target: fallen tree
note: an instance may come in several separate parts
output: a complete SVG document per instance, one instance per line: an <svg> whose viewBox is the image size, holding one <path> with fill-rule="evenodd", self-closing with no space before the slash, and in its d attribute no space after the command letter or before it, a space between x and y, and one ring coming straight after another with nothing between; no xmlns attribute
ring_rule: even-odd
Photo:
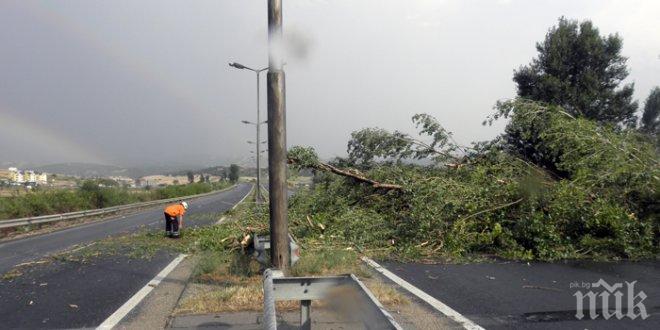
<svg viewBox="0 0 660 330"><path fill-rule="evenodd" d="M349 144L349 157L329 164L320 162L313 149L308 147L293 147L289 154L289 163L297 167L315 169L315 183L308 192L296 194L291 200L290 208L293 234L299 237L314 237L321 245L346 244L355 249L381 251L387 255L413 259L463 256L472 253L494 254L505 258L551 260L570 258L638 259L655 256L660 245L659 199L660 175L657 151L634 132L601 125L586 119L567 116L562 108L521 100L498 103L492 119L510 118L504 134L491 141L475 144L469 148L457 146L448 133L427 116L416 116L425 122L419 139L379 129L365 129L352 134ZM373 187L394 186L387 191L402 191L394 195L373 193ZM461 166L446 166L456 160ZM309 226L310 221L324 225ZM432 142L420 142L426 136Z"/></svg>
<svg viewBox="0 0 660 330"><path fill-rule="evenodd" d="M288 158L288 164L303 168L309 168L315 170L319 170L332 173L353 179L358 182L368 184L372 187L377 189L394 190L404 190L401 185L379 182L367 177L359 171L354 169L342 169L326 163L320 162L313 148L296 146L289 151Z"/></svg>

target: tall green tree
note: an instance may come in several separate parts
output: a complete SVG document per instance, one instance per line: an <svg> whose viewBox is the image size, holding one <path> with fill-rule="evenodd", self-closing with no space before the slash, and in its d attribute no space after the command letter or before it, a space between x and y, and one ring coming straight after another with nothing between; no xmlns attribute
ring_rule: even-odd
<svg viewBox="0 0 660 330"><path fill-rule="evenodd" d="M229 180L233 183L237 182L240 174L240 168L239 166L235 164L231 164L230 166L229 173Z"/></svg>
<svg viewBox="0 0 660 330"><path fill-rule="evenodd" d="M558 25L549 29L544 41L537 44L538 57L533 59L529 65L521 67L515 71L513 80L516 82L519 96L533 100L558 105L575 117L583 117L603 123L619 123L628 126L634 126L636 119L634 114L638 105L633 99L634 84L621 84L627 76L626 58L621 55L622 39L617 35L601 36L597 28L589 21L580 22L560 17Z"/></svg>
<svg viewBox="0 0 660 330"><path fill-rule="evenodd" d="M641 119L640 128L641 131L648 134L657 136L660 135L660 87L656 87L652 89L648 97L645 102L644 111Z"/></svg>
<svg viewBox="0 0 660 330"><path fill-rule="evenodd" d="M191 171L186 172L189 183L193 183L194 181L194 173Z"/></svg>

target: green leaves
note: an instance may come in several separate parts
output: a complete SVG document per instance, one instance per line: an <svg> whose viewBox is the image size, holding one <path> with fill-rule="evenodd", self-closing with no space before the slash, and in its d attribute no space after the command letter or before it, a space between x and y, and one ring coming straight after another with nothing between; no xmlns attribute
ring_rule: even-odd
<svg viewBox="0 0 660 330"><path fill-rule="evenodd" d="M637 103L632 100L633 84L620 85L627 76L626 58L621 55L622 39L617 35L601 37L597 28L589 21L579 22L561 17L556 27L549 30L543 42L537 43L538 57L527 66L522 67L515 71L513 80L517 83L518 96L561 106L572 116L586 118L603 123L634 125Z"/></svg>
<svg viewBox="0 0 660 330"><path fill-rule="evenodd" d="M291 165L298 170L306 168L315 168L319 163L319 159L313 147L294 146L288 151L287 158L292 160Z"/></svg>
<svg viewBox="0 0 660 330"><path fill-rule="evenodd" d="M311 191L297 194L291 205L292 219L303 225L295 234L329 237L366 249L385 250L390 256L403 258L464 257L474 253L496 254L505 258L552 260L567 258L643 258L657 252L659 227L657 202L660 189L658 156L653 146L634 131L600 125L595 121L575 117L559 106L522 99L498 102L495 114L488 119L510 118L505 134L491 142L477 145L455 167L423 166L399 161L403 159L429 159L435 163L443 159L443 153L458 154L459 146L432 116L424 114L414 116L413 121L419 130L419 137L373 128L352 133L348 157L363 168L365 175L375 180L396 182L406 186L405 192L382 195L335 177L319 175ZM319 160L311 148L293 148L290 154L309 165ZM306 216L327 226L324 232L306 225ZM377 162L382 159L395 162Z"/></svg>
<svg viewBox="0 0 660 330"><path fill-rule="evenodd" d="M235 183L238 181L240 174L240 168L239 166L235 164L231 164L229 169L229 173L228 178L230 181L230 182Z"/></svg>
<svg viewBox="0 0 660 330"><path fill-rule="evenodd" d="M643 115L641 119L640 127L641 131L651 136L656 138L660 137L660 87L656 87L652 89L648 97L645 102L645 105Z"/></svg>
<svg viewBox="0 0 660 330"><path fill-rule="evenodd" d="M417 114L412 117L412 121L419 130L419 139L398 131L390 132L380 128L366 128L352 133L348 145L349 161L355 164L366 168L374 166L376 161L381 160L392 161L429 159L437 163L455 159L454 152L460 148L451 137L451 132L446 131L434 117L428 114ZM425 140L421 137L429 137L430 141Z"/></svg>

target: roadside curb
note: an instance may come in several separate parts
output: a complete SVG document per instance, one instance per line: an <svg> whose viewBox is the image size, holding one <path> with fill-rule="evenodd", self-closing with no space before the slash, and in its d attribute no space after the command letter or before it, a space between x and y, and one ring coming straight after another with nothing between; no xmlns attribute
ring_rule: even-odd
<svg viewBox="0 0 660 330"><path fill-rule="evenodd" d="M184 294L187 291L190 284L190 276L192 276L193 270L197 265L199 261L199 257L194 255L187 259L191 262L190 266L190 274L186 278L186 282L178 293L176 300L173 306L169 312L166 317L166 321L164 327L165 329L170 328L173 321L175 317L173 314L176 309L179 305Z"/></svg>

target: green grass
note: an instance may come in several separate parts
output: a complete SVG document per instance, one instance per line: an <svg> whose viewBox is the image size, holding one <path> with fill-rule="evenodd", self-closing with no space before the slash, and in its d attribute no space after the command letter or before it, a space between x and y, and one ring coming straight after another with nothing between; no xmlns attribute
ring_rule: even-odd
<svg viewBox="0 0 660 330"><path fill-rule="evenodd" d="M20 270L16 269L13 269L8 272L2 275L1 279L4 281L10 281L22 275L22 271L21 273Z"/></svg>
<svg viewBox="0 0 660 330"><path fill-rule="evenodd" d="M264 267L245 254L241 243L246 235L256 233L263 234L267 227L267 208L246 201L235 209L223 214L213 213L192 215L185 220L217 220L223 216L227 217L226 223L197 228L184 228L180 239L166 238L161 230L151 230L143 229L131 234L109 238L53 256L51 260L84 264L105 256L120 255L138 259L152 257L160 251L189 254L196 262L190 279L192 287L197 287L197 292L182 299L174 314L205 313L235 311L258 311L263 308L262 299L263 295L261 271ZM397 291L374 280L359 259L359 254L353 250L331 245L325 246L316 245L306 237L301 241L304 246L300 260L291 270L292 276L317 276L353 273L361 277L383 303L393 306L409 303ZM278 310L295 310L299 309L298 302L278 302ZM16 269L2 276L2 280L11 280L22 275L23 269Z"/></svg>
<svg viewBox="0 0 660 330"><path fill-rule="evenodd" d="M25 194L8 197L0 197L0 219L7 219L64 213L89 209L101 208L147 201L180 197L210 192L228 187L230 184L226 182L216 183L195 183L183 185L174 185L156 189L138 190L116 187L99 187L97 181L89 180L84 182L79 189L71 190L45 190L39 189Z"/></svg>

